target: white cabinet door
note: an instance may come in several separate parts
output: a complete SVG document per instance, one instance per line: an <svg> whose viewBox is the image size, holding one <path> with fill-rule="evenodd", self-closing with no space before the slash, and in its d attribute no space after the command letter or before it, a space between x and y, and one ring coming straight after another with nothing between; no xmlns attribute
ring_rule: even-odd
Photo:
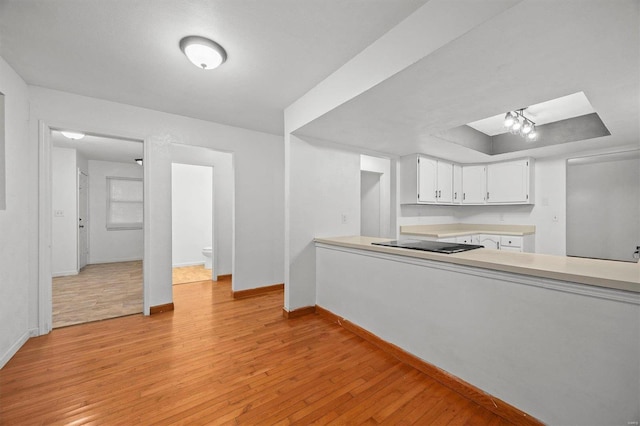
<svg viewBox="0 0 640 426"><path fill-rule="evenodd" d="M486 248L495 249L500 249L500 237L495 235L482 234L478 236L478 238L476 244L482 245Z"/></svg>
<svg viewBox="0 0 640 426"><path fill-rule="evenodd" d="M530 181L530 163L528 159L498 163L487 164L487 203L529 203Z"/></svg>
<svg viewBox="0 0 640 426"><path fill-rule="evenodd" d="M460 204L462 200L462 166L457 164L453 164L453 204Z"/></svg>
<svg viewBox="0 0 640 426"><path fill-rule="evenodd" d="M453 200L453 165L450 163L434 159L428 157L418 156L418 196L417 198L419 203L433 203L452 204Z"/></svg>
<svg viewBox="0 0 640 426"><path fill-rule="evenodd" d="M462 204L485 204L486 188L486 166L482 165L468 165L462 166L462 179L463 193Z"/></svg>
<svg viewBox="0 0 640 426"><path fill-rule="evenodd" d="M437 169L438 161L430 158L420 156L418 159L418 202L433 203L437 202L437 175L438 177Z"/></svg>
<svg viewBox="0 0 640 426"><path fill-rule="evenodd" d="M439 161L437 163L437 187L438 193L437 202L445 204L453 204L453 165L450 163Z"/></svg>

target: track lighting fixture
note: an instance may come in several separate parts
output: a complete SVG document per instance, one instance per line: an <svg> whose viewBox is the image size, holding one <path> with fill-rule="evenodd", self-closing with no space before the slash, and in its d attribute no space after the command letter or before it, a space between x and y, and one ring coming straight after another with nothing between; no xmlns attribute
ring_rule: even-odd
<svg viewBox="0 0 640 426"><path fill-rule="evenodd" d="M518 134L528 141L536 141L538 135L533 121L524 116L524 109L514 111L510 111L505 114L504 125L512 134Z"/></svg>

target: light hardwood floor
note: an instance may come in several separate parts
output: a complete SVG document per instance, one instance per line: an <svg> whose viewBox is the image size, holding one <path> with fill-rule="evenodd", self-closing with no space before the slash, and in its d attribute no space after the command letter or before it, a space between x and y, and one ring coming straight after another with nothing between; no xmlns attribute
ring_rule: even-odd
<svg viewBox="0 0 640 426"><path fill-rule="evenodd" d="M172 281L173 285L188 283L207 280L211 280L212 275L212 271L204 268L204 265L192 265L194 266L174 267L172 270Z"/></svg>
<svg viewBox="0 0 640 426"><path fill-rule="evenodd" d="M274 292L246 299L232 300L230 281L206 281L173 287L175 310L149 317L137 315L58 329L47 335L30 339L0 372L0 425L60 424L147 425L188 424L343 424L504 425L509 423L318 314L286 320L281 315L283 292Z"/></svg>
<svg viewBox="0 0 640 426"><path fill-rule="evenodd" d="M78 275L53 278L52 291L53 328L124 316L142 312L143 305L142 262L138 261L87 265Z"/></svg>

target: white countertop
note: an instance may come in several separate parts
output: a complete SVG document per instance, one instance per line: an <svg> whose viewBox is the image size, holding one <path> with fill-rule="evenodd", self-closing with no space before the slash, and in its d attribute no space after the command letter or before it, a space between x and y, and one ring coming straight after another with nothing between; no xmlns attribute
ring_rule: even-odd
<svg viewBox="0 0 640 426"><path fill-rule="evenodd" d="M535 233L535 226L531 225L511 225L469 224L453 223L451 224L419 225L406 225L400 227L400 233L406 235L416 235L437 238L443 238L467 235L476 234L508 235L517 236L531 235Z"/></svg>
<svg viewBox="0 0 640 426"><path fill-rule="evenodd" d="M332 245L431 260L540 277L591 285L640 293L640 264L634 263L560 256L531 253L508 252L483 248L452 254L446 254L374 245L370 244L374 242L390 241L390 238L380 238L356 236L344 236L331 238L316 238L315 242Z"/></svg>

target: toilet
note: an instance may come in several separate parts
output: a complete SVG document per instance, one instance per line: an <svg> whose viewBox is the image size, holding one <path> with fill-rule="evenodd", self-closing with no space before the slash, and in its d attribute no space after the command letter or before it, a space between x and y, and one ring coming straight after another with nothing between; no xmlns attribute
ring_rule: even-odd
<svg viewBox="0 0 640 426"><path fill-rule="evenodd" d="M202 254L204 255L205 259L204 268L210 270L212 269L212 247L206 247L202 249Z"/></svg>

